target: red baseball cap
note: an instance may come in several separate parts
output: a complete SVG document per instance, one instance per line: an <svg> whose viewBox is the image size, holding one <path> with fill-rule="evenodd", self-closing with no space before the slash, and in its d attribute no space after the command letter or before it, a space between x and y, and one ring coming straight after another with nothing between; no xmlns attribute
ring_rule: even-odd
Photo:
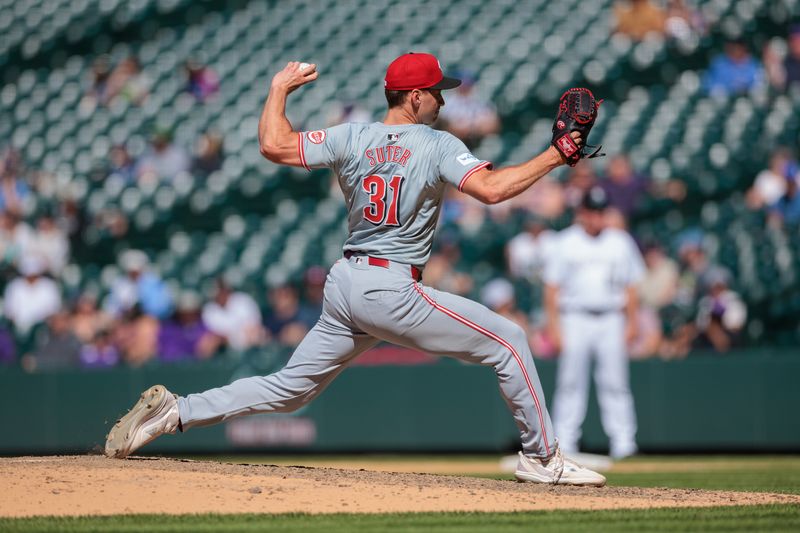
<svg viewBox="0 0 800 533"><path fill-rule="evenodd" d="M409 52L398 57L388 67L385 78L385 89L403 91L417 89L449 89L456 88L461 84L461 80L444 76L438 59L430 54Z"/></svg>

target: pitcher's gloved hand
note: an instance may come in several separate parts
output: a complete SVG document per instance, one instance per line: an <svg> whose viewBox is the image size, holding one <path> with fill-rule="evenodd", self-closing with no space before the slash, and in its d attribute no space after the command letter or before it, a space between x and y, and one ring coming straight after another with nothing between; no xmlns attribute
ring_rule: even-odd
<svg viewBox="0 0 800 533"><path fill-rule="evenodd" d="M593 152L589 153L586 148L596 148L587 145L588 136L596 120L601 100L596 100L590 89L582 88L570 88L560 98L559 110L553 126L552 145L562 154L569 166L574 166L583 158L592 158L606 155L599 153L602 146L598 146ZM578 145L570 134L572 132L579 132L583 142L583 146Z"/></svg>

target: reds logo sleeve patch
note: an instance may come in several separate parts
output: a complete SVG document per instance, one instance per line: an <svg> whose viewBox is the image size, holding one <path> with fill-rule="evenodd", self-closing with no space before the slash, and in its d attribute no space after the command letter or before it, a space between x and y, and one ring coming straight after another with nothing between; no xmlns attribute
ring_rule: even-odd
<svg viewBox="0 0 800 533"><path fill-rule="evenodd" d="M314 130L316 131L311 131L307 133L307 137L309 141L315 144L321 144L325 140L326 136L326 130Z"/></svg>

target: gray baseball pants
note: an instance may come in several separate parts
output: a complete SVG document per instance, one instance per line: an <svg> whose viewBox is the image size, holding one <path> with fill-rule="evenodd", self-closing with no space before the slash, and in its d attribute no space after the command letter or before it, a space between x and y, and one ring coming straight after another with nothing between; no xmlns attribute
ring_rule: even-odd
<svg viewBox="0 0 800 533"><path fill-rule="evenodd" d="M520 430L523 451L531 456L546 457L554 453L556 444L551 420L545 405L544 396L525 333L519 326L476 302L424 286L412 278L410 266L392 262L386 267L369 265L367 256L355 255L339 261L330 270L325 285L323 310L320 319L300 344L284 368L270 375L240 379L226 386L179 398L179 413L183 429L214 424L240 416L259 413L294 411L315 398L356 356L383 340L405 347L493 367L498 379L501 392Z"/></svg>

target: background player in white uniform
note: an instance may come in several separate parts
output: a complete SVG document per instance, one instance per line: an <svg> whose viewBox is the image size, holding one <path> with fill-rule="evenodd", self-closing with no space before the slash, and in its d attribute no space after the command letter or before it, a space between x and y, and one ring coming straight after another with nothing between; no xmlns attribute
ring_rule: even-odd
<svg viewBox="0 0 800 533"><path fill-rule="evenodd" d="M262 155L277 163L312 168L329 167L336 173L348 208L349 235L344 246L344 258L332 267L326 282L322 315L284 368L272 375L246 378L220 388L175 399L161 386L151 387L133 409L110 430L105 454L122 458L162 433L216 423L245 414L294 411L318 395L356 356L382 340L408 347L494 367L503 395L521 432L522 449L516 474L519 479L533 482L602 485L606 478L563 458L556 440L526 336L520 327L473 301L420 285L421 270L429 258L445 186L450 184L484 202L495 203L517 195L565 161L553 147L526 163L493 171L489 162L476 159L456 137L430 128L444 102L440 90L456 87L460 81L444 77L435 56L409 53L397 58L387 69L385 87L389 109L383 123L341 125L318 131L296 133L284 114L287 94L318 77L315 65L302 69L293 61L275 76L258 126Z"/></svg>
<svg viewBox="0 0 800 533"><path fill-rule="evenodd" d="M587 193L577 215L577 223L559 233L552 248L554 252L545 267L545 305L550 331L561 347L554 404L554 424L564 453L576 454L587 407L591 361L595 358L595 379L603 427L610 440L612 457L621 458L635 453L636 418L629 384L627 344L635 335L638 300L636 285L644 275L644 263L636 244L627 232L612 228L605 228L604 211L608 204L604 191L596 186Z"/></svg>

